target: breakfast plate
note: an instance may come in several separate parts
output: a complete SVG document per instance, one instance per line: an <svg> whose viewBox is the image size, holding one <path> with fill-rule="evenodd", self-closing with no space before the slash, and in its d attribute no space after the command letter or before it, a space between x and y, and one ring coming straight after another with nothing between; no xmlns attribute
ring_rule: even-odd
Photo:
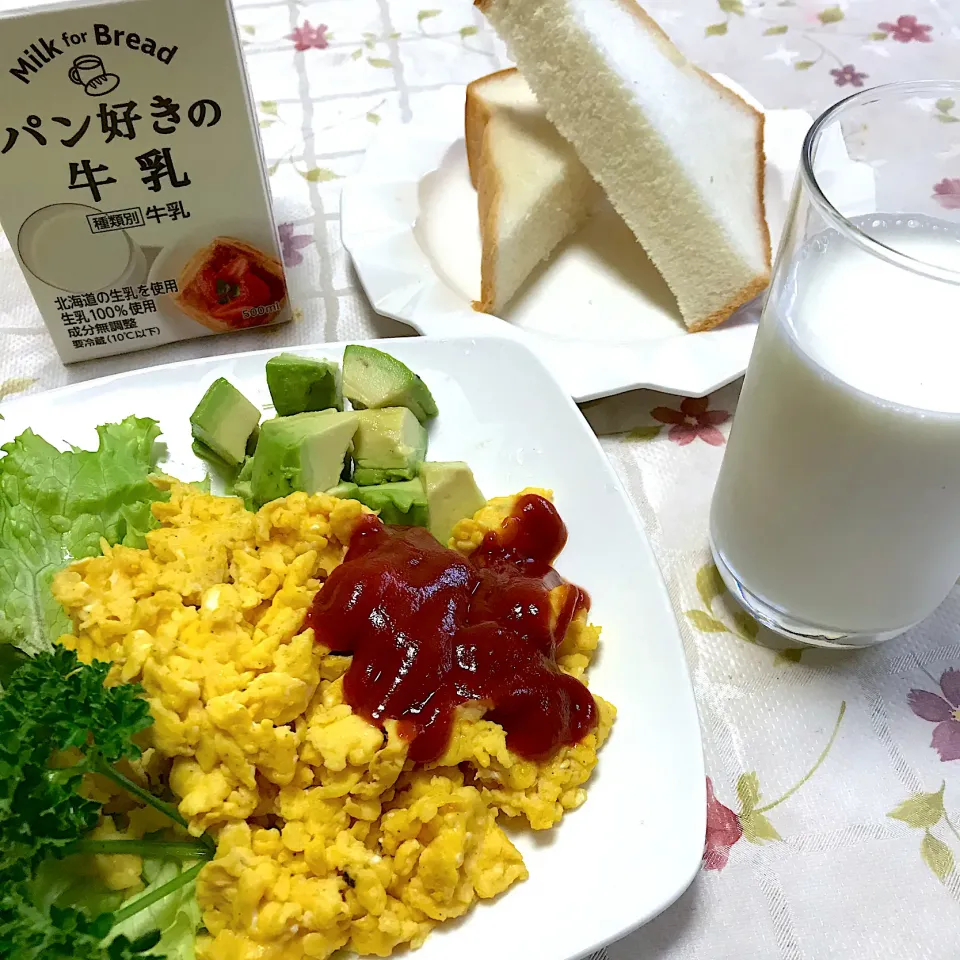
<svg viewBox="0 0 960 960"><path fill-rule="evenodd" d="M510 833L530 869L529 879L453 924L439 926L416 955L424 960L487 960L493 942L500 960L575 960L630 931L665 909L686 889L700 865L705 831L705 781L696 708L676 621L653 554L637 514L584 419L543 365L522 344L493 338L405 339L375 343L408 365L427 382L442 413L429 427L431 458L468 461L487 496L511 493L530 485L550 488L570 536L557 564L561 574L589 590L592 620L603 626L599 657L591 673L591 690L618 705L618 718L589 787L586 803L553 831ZM273 350L176 363L114 376L3 404L0 438L4 443L28 428L62 446L96 447L96 426L132 414L159 420L166 452L160 468L184 480L203 479L205 468L192 454L188 417L202 394L215 379L225 377L262 409L270 407L263 366ZM294 349L305 356L340 360L344 346L331 344Z"/></svg>
<svg viewBox="0 0 960 960"><path fill-rule="evenodd" d="M415 120L408 124L383 127L367 151L361 171L344 186L341 205L342 235L368 297L377 312L409 324L426 336L491 335L514 339L529 345L577 402L645 387L690 396L703 396L743 374L752 348L760 306L759 299L744 307L717 330L688 335L672 295L625 225L605 201L586 224L537 270L499 318L473 311L471 302L479 296L480 242L476 195L469 179L463 135L464 87L448 87L420 100ZM800 110L770 110L766 112L766 210L774 250L779 242L803 138L812 118ZM717 78L751 99L724 77Z"/></svg>

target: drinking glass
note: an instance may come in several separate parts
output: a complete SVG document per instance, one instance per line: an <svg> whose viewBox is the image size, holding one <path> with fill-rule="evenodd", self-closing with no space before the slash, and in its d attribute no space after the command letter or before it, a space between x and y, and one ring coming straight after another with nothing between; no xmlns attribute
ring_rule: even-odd
<svg viewBox="0 0 960 960"><path fill-rule="evenodd" d="M867 89L833 106L814 123L806 138L791 208L711 508L711 545L717 566L730 591L761 623L794 640L818 646L863 647L900 634L929 615L947 595L960 573L960 82L908 82Z"/></svg>

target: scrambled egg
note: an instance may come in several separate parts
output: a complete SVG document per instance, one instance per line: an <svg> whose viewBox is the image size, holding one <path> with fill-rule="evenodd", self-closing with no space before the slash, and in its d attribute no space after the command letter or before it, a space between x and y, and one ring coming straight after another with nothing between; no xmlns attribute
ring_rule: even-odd
<svg viewBox="0 0 960 960"><path fill-rule="evenodd" d="M111 680L142 683L154 718L144 756L126 772L143 783L168 784L193 834L209 831L217 838L216 856L198 876L197 892L205 927L197 942L198 960L292 960L328 957L341 947L383 957L402 945L419 946L437 923L463 915L477 899L491 899L528 875L521 856L498 822L498 815L525 818L533 829L548 829L585 800L585 786L615 717L614 707L597 698L599 726L581 742L538 764L510 753L503 730L474 707L461 709L445 754L430 766L413 765L393 720L381 730L352 713L341 689L350 658L329 653L303 625L306 611L326 576L342 561L355 522L368 510L357 502L299 492L250 514L238 499L212 496L170 481L170 501L153 506L160 526L148 534L146 550L104 545L103 556L79 561L55 578L54 593L73 620L75 632L60 639L83 659L112 660ZM515 496L494 500L455 528L450 545L467 556L511 512ZM583 680L600 634L581 612L571 624L557 657L563 670ZM141 836L160 827L153 811L108 806L96 836ZM134 891L140 884L139 857L99 856L100 873L113 889ZM120 814L126 826L122 833L111 817ZM92 787L111 798L105 781Z"/></svg>

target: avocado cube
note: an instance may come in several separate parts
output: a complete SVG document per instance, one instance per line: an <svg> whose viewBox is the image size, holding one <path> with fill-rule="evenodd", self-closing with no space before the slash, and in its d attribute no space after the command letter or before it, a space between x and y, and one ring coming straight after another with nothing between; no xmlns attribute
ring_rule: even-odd
<svg viewBox="0 0 960 960"><path fill-rule="evenodd" d="M355 464L353 481L362 486L416 478L419 463L423 461L427 448L427 432L410 410L403 406L384 409L358 411L359 424L354 442L353 456Z"/></svg>
<svg viewBox="0 0 960 960"><path fill-rule="evenodd" d="M486 504L486 500L477 485L470 467L465 462L425 462L420 464L419 475L423 483L429 508L429 530L444 545L448 544L455 524L462 519L472 516Z"/></svg>
<svg viewBox="0 0 960 960"><path fill-rule="evenodd" d="M254 429L247 441L246 448L246 453L247 457L252 457L255 452L259 437L260 427L259 429L259 423Z"/></svg>
<svg viewBox="0 0 960 960"><path fill-rule="evenodd" d="M235 473L237 469L236 465L232 465L224 460L199 440L193 439L191 446L192 450L197 457L205 461L218 470L224 472Z"/></svg>
<svg viewBox="0 0 960 960"><path fill-rule="evenodd" d="M330 489L339 482L344 461L358 425L358 414L338 412L309 412L287 417L278 417L263 422L253 464L251 478L253 501L257 506L300 490L312 494Z"/></svg>
<svg viewBox="0 0 960 960"><path fill-rule="evenodd" d="M411 478L409 474L415 474L417 470L388 470L355 466L352 476L354 482L361 486L372 486Z"/></svg>
<svg viewBox="0 0 960 960"><path fill-rule="evenodd" d="M248 510L254 510L252 488L253 456L248 456L232 484L228 486L227 492L241 498Z"/></svg>
<svg viewBox="0 0 960 960"><path fill-rule="evenodd" d="M358 484L347 481L342 481L338 484L324 492L330 495L342 499L351 499L356 500L359 489Z"/></svg>
<svg viewBox="0 0 960 960"><path fill-rule="evenodd" d="M429 523L429 513L427 500L422 482L418 479L358 488L357 498L372 510L379 511L380 519L386 524L427 527Z"/></svg>
<svg viewBox="0 0 960 960"><path fill-rule="evenodd" d="M309 358L285 353L269 359L266 364L266 377L269 391L278 415L285 416L331 408L339 411L343 410L340 369L338 364L330 360Z"/></svg>
<svg viewBox="0 0 960 960"><path fill-rule="evenodd" d="M400 361L388 354L368 346L352 344L345 347L343 359L343 393L351 402L355 409L381 409L391 407L404 407L410 410L421 423L437 415L438 408L429 389L422 379Z"/></svg>
<svg viewBox="0 0 960 960"><path fill-rule="evenodd" d="M243 394L224 378L218 378L211 385L190 417L192 436L231 467L240 466L245 456L247 444L259 423L260 412Z"/></svg>

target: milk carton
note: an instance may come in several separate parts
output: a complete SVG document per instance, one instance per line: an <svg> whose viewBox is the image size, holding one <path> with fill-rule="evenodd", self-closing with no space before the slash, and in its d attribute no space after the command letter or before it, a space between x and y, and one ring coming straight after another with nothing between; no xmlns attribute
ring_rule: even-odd
<svg viewBox="0 0 960 960"><path fill-rule="evenodd" d="M256 123L229 0L119 0L107 3L75 2L0 14L0 220L63 361L69 363L206 335L278 323L289 319L290 309Z"/></svg>

